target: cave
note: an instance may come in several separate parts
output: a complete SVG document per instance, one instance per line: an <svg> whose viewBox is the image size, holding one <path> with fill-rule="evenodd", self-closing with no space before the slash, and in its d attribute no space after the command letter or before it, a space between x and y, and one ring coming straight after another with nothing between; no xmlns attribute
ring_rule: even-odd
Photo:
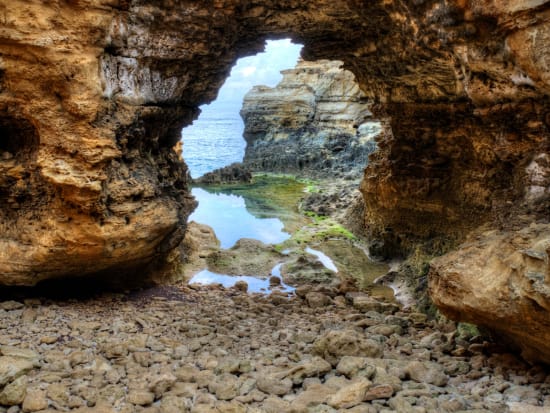
<svg viewBox="0 0 550 413"><path fill-rule="evenodd" d="M321 1L268 0L263 2L227 0L171 2L136 1L37 3L15 0L3 10L6 35L0 39L1 62L0 104L4 107L21 107L23 113L32 113L33 122L1 115L0 149L22 159L35 156L41 192L29 192L25 218L5 215L2 226L18 226L18 232L0 236L0 248L11 253L0 256L0 283L32 286L43 279L99 273L122 268L152 268L157 278L174 271L178 261L177 247L185 235L187 218L195 206L188 187L188 171L178 152L172 149L182 128L198 116L198 106L213 100L237 58L259 52L267 38L291 38L304 45L302 58L340 60L357 78L366 97L373 101L373 115L383 120L379 149L372 157L360 188L364 198L366 235L387 255L443 255L431 264L430 290L435 303L445 312L466 321L476 321L507 336L534 360L550 360L547 314L527 322L523 316L527 304L509 298L497 287L512 284L515 297L534 297L550 312L547 282L525 282L532 268L547 256L549 189L548 159L550 136L548 124L550 83L548 5L537 2L390 1L368 2L355 0ZM506 321L493 315L501 310L507 314ZM33 16L50 16L35 24ZM151 275L149 270L134 276Z"/></svg>
<svg viewBox="0 0 550 413"><path fill-rule="evenodd" d="M2 159L7 160L14 158L19 162L30 161L33 155L38 150L39 144L39 138L35 127L25 118L18 116L12 116L0 113L0 150Z"/></svg>

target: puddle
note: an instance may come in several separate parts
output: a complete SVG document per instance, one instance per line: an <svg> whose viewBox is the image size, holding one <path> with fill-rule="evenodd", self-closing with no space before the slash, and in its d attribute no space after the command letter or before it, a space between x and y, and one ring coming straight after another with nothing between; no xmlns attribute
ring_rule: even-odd
<svg viewBox="0 0 550 413"><path fill-rule="evenodd" d="M309 247L305 247L305 252L309 253L309 254L317 256L318 260L328 269L336 273L338 273L338 269L330 257L327 256L327 255L320 251L315 250Z"/></svg>
<svg viewBox="0 0 550 413"><path fill-rule="evenodd" d="M245 199L238 195L219 193L212 193L200 188L193 188L192 193L200 204L188 220L211 226L214 230L222 248L227 249L232 247L240 238L249 238L258 240L268 244L277 244L290 238L290 234L283 230L284 224L277 218L258 218L247 211Z"/></svg>
<svg viewBox="0 0 550 413"><path fill-rule="evenodd" d="M245 281L248 285L248 293L258 293L269 294L274 291L278 291L286 293L294 293L295 288L284 283L281 276L280 269L283 263L279 263L273 268L271 273L271 275L280 279L280 285L275 286L271 286L269 278L262 278L250 276L234 276L214 273L208 270L204 270L193 276L189 282L190 285L196 283L204 285L220 284L227 288L233 287L238 281Z"/></svg>

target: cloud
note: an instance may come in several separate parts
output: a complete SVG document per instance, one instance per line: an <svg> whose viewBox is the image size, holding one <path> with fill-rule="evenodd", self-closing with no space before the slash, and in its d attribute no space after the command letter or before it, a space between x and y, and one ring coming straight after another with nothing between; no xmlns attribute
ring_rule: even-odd
<svg viewBox="0 0 550 413"><path fill-rule="evenodd" d="M239 59L233 68L230 76L226 81L218 95L218 99L209 106L215 106L218 102L226 105L229 103L233 106L240 107L244 96L253 86L257 85L276 86L282 78L280 71L296 66L302 46L293 44L290 39L274 40L275 41L268 40L266 43L265 52L252 56Z"/></svg>
<svg viewBox="0 0 550 413"><path fill-rule="evenodd" d="M247 66L240 70L240 74L244 77L249 77L253 75L257 70L257 67L253 66Z"/></svg>

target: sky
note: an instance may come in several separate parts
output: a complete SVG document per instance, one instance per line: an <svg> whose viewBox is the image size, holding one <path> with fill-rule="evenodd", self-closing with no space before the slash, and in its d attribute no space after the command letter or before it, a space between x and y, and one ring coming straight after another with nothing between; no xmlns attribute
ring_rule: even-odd
<svg viewBox="0 0 550 413"><path fill-rule="evenodd" d="M231 74L219 92L217 100L209 105L203 105L201 108L203 113L228 107L236 107L238 112L241 108L244 96L254 85L263 85L273 87L277 85L282 78L280 71L294 67L298 60L302 46L293 44L290 39L284 39L282 40L267 40L266 45L265 52L252 56L239 59L237 63L232 69Z"/></svg>

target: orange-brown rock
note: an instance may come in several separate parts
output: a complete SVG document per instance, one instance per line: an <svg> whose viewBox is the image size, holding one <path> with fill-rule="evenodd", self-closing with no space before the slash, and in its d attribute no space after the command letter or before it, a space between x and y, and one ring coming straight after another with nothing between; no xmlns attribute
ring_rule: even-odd
<svg viewBox="0 0 550 413"><path fill-rule="evenodd" d="M186 168L172 149L183 127L198 115L198 105L213 100L236 58L260 51L265 39L289 36L304 44L304 59L339 59L354 73L366 97L375 101L374 115L384 121L385 133L379 143L380 149L369 164L362 187L367 206L366 219L370 235L383 241L387 253L406 250L415 242L433 238L459 240L471 230L487 222L499 231L520 231L527 221L547 222L549 214L550 68L550 6L545 1L439 0L303 0L158 0L76 0L66 1L13 0L0 2L0 281L5 284L33 284L44 278L104 273L113 278L126 274L137 278L167 262L183 236L187 217L195 204L187 188ZM447 312L461 314L459 300ZM463 266L468 267L469 256L463 255Z"/></svg>
<svg viewBox="0 0 550 413"><path fill-rule="evenodd" d="M550 319L548 315L550 311L550 225L533 223L517 231L504 231L492 230L474 232L459 249L434 260L431 267L430 292L436 305L445 313L454 319L473 323L484 326L501 335L502 339L522 350L522 356L528 360L539 360L550 361Z"/></svg>

